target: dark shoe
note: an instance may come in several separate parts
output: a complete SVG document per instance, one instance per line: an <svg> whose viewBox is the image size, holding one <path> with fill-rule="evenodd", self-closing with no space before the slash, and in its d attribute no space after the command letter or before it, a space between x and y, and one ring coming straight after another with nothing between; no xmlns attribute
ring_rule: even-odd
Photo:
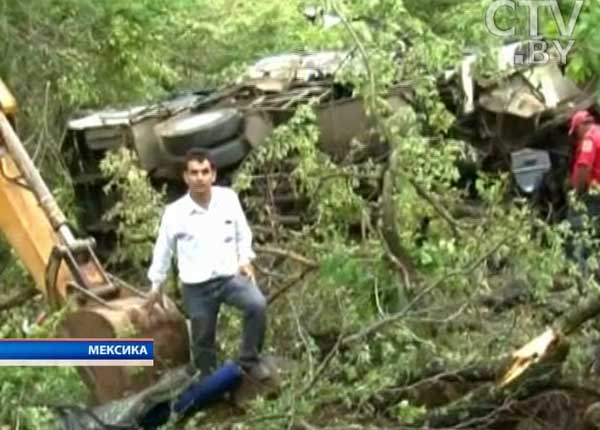
<svg viewBox="0 0 600 430"><path fill-rule="evenodd" d="M263 381L267 379L271 376L271 371L262 361L258 361L257 363L253 365L248 368L243 368L249 377L255 380L259 381Z"/></svg>
<svg viewBox="0 0 600 430"><path fill-rule="evenodd" d="M190 362L185 367L185 371L186 373L193 381L198 382L202 380L213 372L209 371L211 370L202 370L197 368L194 364Z"/></svg>

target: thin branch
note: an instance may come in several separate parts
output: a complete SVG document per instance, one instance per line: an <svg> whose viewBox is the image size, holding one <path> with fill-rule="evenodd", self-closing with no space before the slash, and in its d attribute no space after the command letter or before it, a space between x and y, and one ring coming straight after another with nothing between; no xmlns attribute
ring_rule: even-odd
<svg viewBox="0 0 600 430"><path fill-rule="evenodd" d="M343 337L343 333L340 333L333 347L326 356L320 364L309 383L304 388L299 395L300 398L304 397L313 387L321 375L328 366L333 358L337 353L339 349L342 344Z"/></svg>
<svg viewBox="0 0 600 430"><path fill-rule="evenodd" d="M304 327L302 326L299 315L293 301L288 299L289 304L292 311L292 315L296 325L298 336L303 344L306 351L307 359L307 366L309 375L314 375L314 360L313 355L311 350L311 346L305 333Z"/></svg>
<svg viewBox="0 0 600 430"><path fill-rule="evenodd" d="M316 269L311 267L312 268L307 268L303 271L297 276L280 288L272 293L267 297L267 303L270 304L281 296L303 279L307 274Z"/></svg>
<svg viewBox="0 0 600 430"><path fill-rule="evenodd" d="M382 244L387 257L400 273L402 275L405 287L405 289L409 291L412 290L412 285L409 271L407 267L394 254L391 250L387 241L386 242L383 232L380 226L377 230Z"/></svg>
<svg viewBox="0 0 600 430"><path fill-rule="evenodd" d="M315 269L321 266L317 262L301 255L293 251L289 251L284 249L270 247L268 246L255 246L256 251L259 252L278 256L285 257Z"/></svg>
<svg viewBox="0 0 600 430"><path fill-rule="evenodd" d="M381 213L379 222L379 226L382 232L381 236L383 240L390 252L401 265L401 272L406 271L409 276L416 273L409 254L401 242L400 235L397 228L397 212L393 194L394 188L394 179L397 173L397 155L395 149L390 156L389 165L383 176L383 183L381 195Z"/></svg>
<svg viewBox="0 0 600 430"><path fill-rule="evenodd" d="M419 196L420 196L429 203L442 219L444 219L450 227L454 236L456 237L460 237L459 227L461 227L460 223L453 218L445 208L441 206L431 194L422 186L418 182L411 178L409 178L409 181L416 191Z"/></svg>

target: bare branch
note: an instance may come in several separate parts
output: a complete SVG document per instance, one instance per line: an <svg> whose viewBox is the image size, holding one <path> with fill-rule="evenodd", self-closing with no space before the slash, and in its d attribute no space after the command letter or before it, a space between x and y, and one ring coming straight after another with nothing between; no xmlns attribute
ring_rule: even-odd
<svg viewBox="0 0 600 430"><path fill-rule="evenodd" d="M307 268L283 286L269 295L267 298L267 303L270 304L281 296L298 283L303 280L306 274L316 269L314 268Z"/></svg>
<svg viewBox="0 0 600 430"><path fill-rule="evenodd" d="M304 265L315 269L320 267L318 263L293 251L289 251L284 249L269 247L271 246L255 246L256 251L259 252L278 256L285 257L300 263Z"/></svg>
<svg viewBox="0 0 600 430"><path fill-rule="evenodd" d="M459 229L461 226L459 222L455 220L445 208L441 206L431 194L422 186L418 182L411 178L409 178L409 181L416 191L418 195L428 202L438 214L441 218L445 220L451 229L454 236L459 238L460 234Z"/></svg>

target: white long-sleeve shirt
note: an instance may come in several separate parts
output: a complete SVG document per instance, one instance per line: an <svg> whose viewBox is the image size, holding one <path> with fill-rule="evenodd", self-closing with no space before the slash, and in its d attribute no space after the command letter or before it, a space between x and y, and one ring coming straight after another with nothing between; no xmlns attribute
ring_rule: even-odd
<svg viewBox="0 0 600 430"><path fill-rule="evenodd" d="M238 272L239 266L249 263L255 256L252 247L252 235L238 197L232 189L213 185L209 207L205 209L199 205L187 194L165 208L154 249L152 262L147 275L155 289L166 280L173 253L176 254L180 280L184 283L200 283L217 277L233 275Z"/></svg>

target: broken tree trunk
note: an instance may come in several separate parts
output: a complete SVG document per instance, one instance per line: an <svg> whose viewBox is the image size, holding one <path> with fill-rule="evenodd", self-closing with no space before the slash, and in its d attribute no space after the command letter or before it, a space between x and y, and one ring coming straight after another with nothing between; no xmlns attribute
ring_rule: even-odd
<svg viewBox="0 0 600 430"><path fill-rule="evenodd" d="M538 336L497 365L499 378L497 383L488 383L470 392L465 396L454 402L441 408L435 409L428 415L427 423L431 428L452 426L466 420L492 419L491 415L497 410L508 400L524 399L546 389L558 384L561 366L568 354L569 346L566 336L576 331L582 324L600 314L600 297L596 297L570 311L557 325L555 329L547 329L542 335Z"/></svg>
<svg viewBox="0 0 600 430"><path fill-rule="evenodd" d="M518 379L513 380L508 384L504 384L493 381L481 385L456 401L442 407L433 410L427 417L427 425L432 428L438 428L449 427L465 421L493 420L493 413L509 400L519 400L527 398L557 384L560 379L562 365L568 354L569 346L563 337L556 342L552 344L546 354L532 366L525 369ZM496 376L506 374L505 369L512 369L514 355L500 360L496 365Z"/></svg>

